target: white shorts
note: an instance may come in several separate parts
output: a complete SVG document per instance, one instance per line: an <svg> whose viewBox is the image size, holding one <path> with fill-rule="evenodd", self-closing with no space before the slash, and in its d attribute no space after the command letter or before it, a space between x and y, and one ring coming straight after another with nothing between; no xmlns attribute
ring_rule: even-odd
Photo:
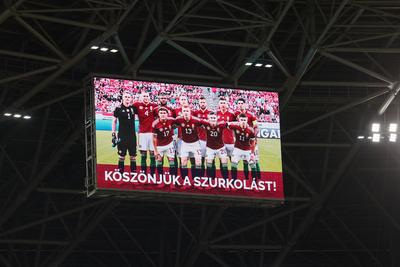
<svg viewBox="0 0 400 267"><path fill-rule="evenodd" d="M216 158L214 157L217 157L221 159L226 159L227 157L227 153L225 147L223 147L219 149L214 149L207 147L206 150L206 158L212 160Z"/></svg>
<svg viewBox="0 0 400 267"><path fill-rule="evenodd" d="M146 151L151 150L149 151L154 151L153 138L153 133L139 133L138 136L138 140L139 150L142 151Z"/></svg>
<svg viewBox="0 0 400 267"><path fill-rule="evenodd" d="M187 157L201 158L200 143L201 142L197 141L192 143L187 143L182 140L181 142L179 155L181 156L179 157L189 158Z"/></svg>
<svg viewBox="0 0 400 267"><path fill-rule="evenodd" d="M157 146L158 153L163 157L165 155L169 158L174 158L175 154L175 150L174 143L173 141L167 145L163 146Z"/></svg>
<svg viewBox="0 0 400 267"><path fill-rule="evenodd" d="M241 160L250 161L251 151L249 150L243 150L235 147L233 151L232 160L232 162L238 163Z"/></svg>
<svg viewBox="0 0 400 267"><path fill-rule="evenodd" d="M206 141L202 140L198 141L200 142L200 146L201 154L202 157L206 157Z"/></svg>
<svg viewBox="0 0 400 267"><path fill-rule="evenodd" d="M231 157L233 154L234 148L234 144L225 144L225 148L228 156Z"/></svg>

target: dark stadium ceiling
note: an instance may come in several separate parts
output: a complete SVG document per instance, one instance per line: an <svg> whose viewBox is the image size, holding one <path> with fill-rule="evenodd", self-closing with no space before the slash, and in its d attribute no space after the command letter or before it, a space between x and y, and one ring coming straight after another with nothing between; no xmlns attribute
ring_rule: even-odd
<svg viewBox="0 0 400 267"><path fill-rule="evenodd" d="M367 130L371 121L399 121L398 98L394 99L383 116L376 115L389 96L397 93L399 82L399 68L400 2L381 0L264 0L153 0L19 1L3 0L0 12L0 112L15 111L32 115L31 120L0 119L0 266L243 266L393 266L400 266L399 162L400 149L398 144L373 144L357 141L356 137ZM267 209L107 199L87 199L83 193L85 171L83 127L83 79L92 72L121 75L132 78L151 79L242 87L265 88L279 90L281 98L284 169L286 202L282 207ZM102 44L116 47L119 51L115 54L91 50L89 46ZM258 68L244 64L258 60L273 61L273 68Z"/></svg>

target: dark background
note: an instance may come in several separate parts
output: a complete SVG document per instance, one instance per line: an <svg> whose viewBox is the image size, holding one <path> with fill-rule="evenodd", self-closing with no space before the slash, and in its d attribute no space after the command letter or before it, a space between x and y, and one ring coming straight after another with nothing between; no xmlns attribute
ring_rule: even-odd
<svg viewBox="0 0 400 267"><path fill-rule="evenodd" d="M370 121L399 122L398 98L394 99L383 116L376 113L387 97L398 89L399 69L399 21L400 3L396 1L342 0L266 0L233 1L221 0L107 0L70 1L8 0L0 3L0 110L33 115L31 120L0 118L0 266L297 266L399 266L399 144L357 142L357 135L369 135ZM254 88L277 88L280 94L285 188L287 198L284 207L270 209L145 201L141 200L85 198L85 162L83 79L92 72L122 75L136 78ZM91 50L90 45L99 43L118 48L119 52L114 54ZM270 69L243 66L246 61L266 61L275 65Z"/></svg>

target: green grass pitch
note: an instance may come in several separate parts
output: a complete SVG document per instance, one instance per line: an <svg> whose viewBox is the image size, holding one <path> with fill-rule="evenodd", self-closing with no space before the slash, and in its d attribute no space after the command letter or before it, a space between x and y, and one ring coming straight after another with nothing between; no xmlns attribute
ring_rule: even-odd
<svg viewBox="0 0 400 267"><path fill-rule="evenodd" d="M281 153L281 146L280 139L258 139L258 143L260 159L260 163L261 171L278 172L282 172ZM97 155L97 164L117 164L118 159L116 146L113 148L111 144L111 131L102 131L98 130L96 133ZM138 153L137 160L138 167L140 164L140 153ZM126 164L129 164L129 158L127 155L126 160ZM242 168L242 163L239 164L239 170L243 169ZM168 162L164 162L164 166L168 166ZM217 169L219 167L218 160L217 162ZM147 162L149 167L149 156ZM230 166L227 167L230 169Z"/></svg>

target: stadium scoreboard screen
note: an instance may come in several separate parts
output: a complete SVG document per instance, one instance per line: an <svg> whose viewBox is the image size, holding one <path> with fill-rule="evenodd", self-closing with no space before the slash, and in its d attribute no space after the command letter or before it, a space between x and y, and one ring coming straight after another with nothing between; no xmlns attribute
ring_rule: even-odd
<svg viewBox="0 0 400 267"><path fill-rule="evenodd" d="M169 199L210 201L267 203L276 204L284 199L282 175L279 105L278 93L259 90L247 90L183 84L101 77L91 77L85 91L86 111L86 152L87 174L86 184L88 195L109 195L156 199Z"/></svg>

